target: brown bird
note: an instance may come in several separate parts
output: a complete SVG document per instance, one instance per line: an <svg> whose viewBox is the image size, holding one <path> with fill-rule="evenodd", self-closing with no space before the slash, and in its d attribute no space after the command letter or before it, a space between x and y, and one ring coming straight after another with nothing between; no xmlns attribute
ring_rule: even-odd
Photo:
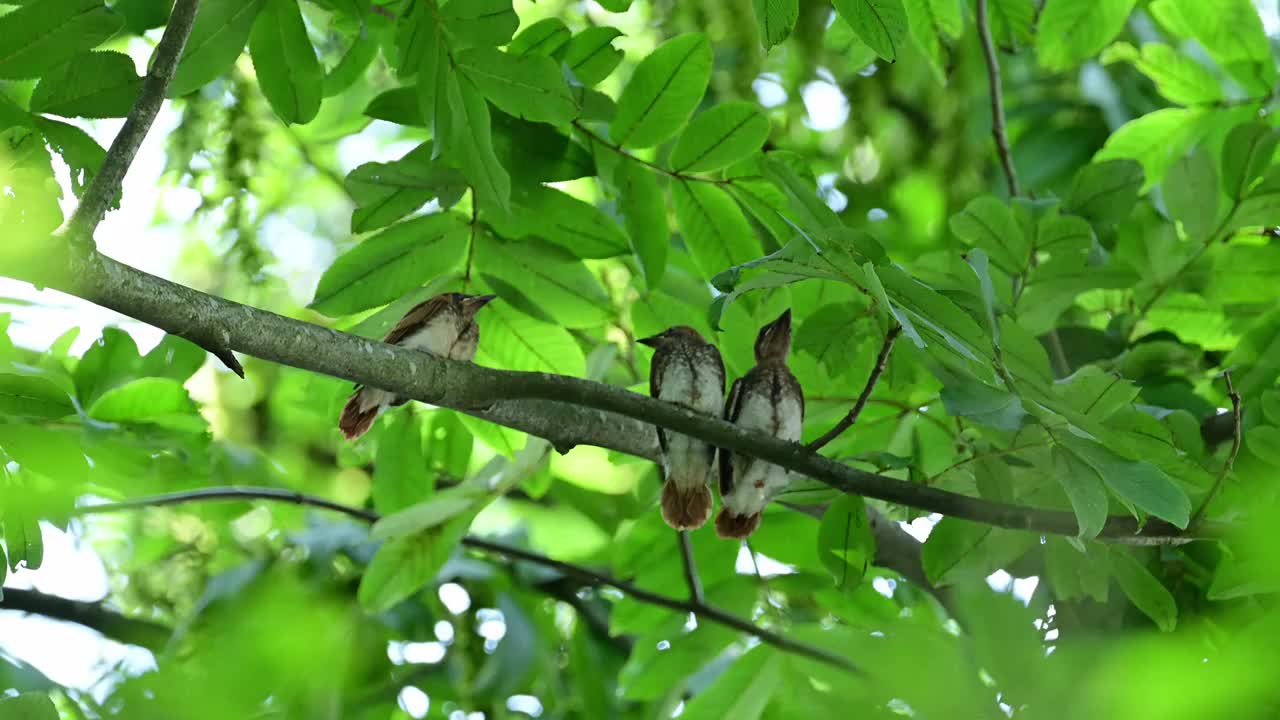
<svg viewBox="0 0 1280 720"><path fill-rule="evenodd" d="M474 317L479 310L494 299L495 295L476 296L457 293L444 293L435 296L411 308L385 337L384 342L456 360L472 361L478 345L479 329ZM384 409L404 404L409 400L382 389L358 386L341 412L339 427L345 437L350 440L356 439L368 431L377 417Z"/></svg>
<svg viewBox="0 0 1280 720"><path fill-rule="evenodd" d="M788 309L777 319L760 330L754 348L757 365L733 384L725 410L725 419L741 427L764 432L784 440L796 441L800 440L804 413L804 399L801 386L786 364L791 344L791 317ZM759 527L761 513L767 503L789 483L788 470L774 464L721 449L719 463L722 506L715 523L717 534L727 538L746 538Z"/></svg>
<svg viewBox="0 0 1280 720"><path fill-rule="evenodd" d="M651 396L717 417L723 412L725 377L724 365L719 351L690 326L676 326L656 335L637 341L655 348L650 371ZM703 525L711 515L713 499L709 485L714 464L716 448L708 443L658 427L657 431L662 456L660 464L664 479L661 502L662 515L667 524L678 530L694 529Z"/></svg>

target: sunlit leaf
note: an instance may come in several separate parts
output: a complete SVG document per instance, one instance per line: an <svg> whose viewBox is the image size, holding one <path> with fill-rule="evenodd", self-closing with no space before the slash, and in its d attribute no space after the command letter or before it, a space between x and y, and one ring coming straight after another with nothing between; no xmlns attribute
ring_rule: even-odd
<svg viewBox="0 0 1280 720"><path fill-rule="evenodd" d="M710 78L712 63L711 47L702 33L687 33L668 40L651 53L638 65L619 98L616 114L610 126L610 137L622 146L636 148L651 147L675 135L690 117L705 92Z"/></svg>

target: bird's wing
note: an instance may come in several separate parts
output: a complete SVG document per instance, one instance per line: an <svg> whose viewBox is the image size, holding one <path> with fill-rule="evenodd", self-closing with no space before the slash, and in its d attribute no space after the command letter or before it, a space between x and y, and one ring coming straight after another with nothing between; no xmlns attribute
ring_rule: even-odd
<svg viewBox="0 0 1280 720"><path fill-rule="evenodd" d="M435 296L415 306L408 311L385 337L384 342L391 344L397 344L407 336L421 328L432 318L438 315L448 307L450 300L444 296Z"/></svg>
<svg viewBox="0 0 1280 720"><path fill-rule="evenodd" d="M661 348L655 351L651 363L649 380L651 398L660 399L662 377L670 360L670 352ZM661 426L655 426L661 451L664 456L668 451L668 445L666 433Z"/></svg>
<svg viewBox="0 0 1280 720"><path fill-rule="evenodd" d="M719 452L719 487L722 498L731 492L733 487L733 475L732 454L730 450L722 448ZM725 420L735 424L740 410L739 406L740 402L742 378L735 380L731 387L728 400L725 407Z"/></svg>
<svg viewBox="0 0 1280 720"><path fill-rule="evenodd" d="M805 402L803 390L797 378L787 369L784 377L788 390L798 399L800 410L801 421L803 421L805 410Z"/></svg>
<svg viewBox="0 0 1280 720"><path fill-rule="evenodd" d="M708 344L708 356L713 362L713 366L718 378L717 388L723 398L725 379L725 369L722 357L719 351L714 345ZM716 455L719 448L713 445L709 445L707 459L709 463L714 464L716 461Z"/></svg>

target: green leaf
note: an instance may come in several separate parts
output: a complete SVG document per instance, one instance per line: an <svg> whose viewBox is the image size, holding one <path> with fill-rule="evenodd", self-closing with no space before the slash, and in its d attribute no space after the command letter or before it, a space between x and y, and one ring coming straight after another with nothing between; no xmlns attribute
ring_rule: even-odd
<svg viewBox="0 0 1280 720"><path fill-rule="evenodd" d="M811 177L803 180L789 163L787 153L769 153L761 162L760 167L763 175L781 188L786 195L796 223L807 232L813 234L823 229L842 225L839 218L817 195L817 188Z"/></svg>
<svg viewBox="0 0 1280 720"><path fill-rule="evenodd" d="M80 443L79 430L65 430L33 425L9 423L0 425L0 448L23 468L55 481L62 487L74 487L85 480L88 468Z"/></svg>
<svg viewBox="0 0 1280 720"><path fill-rule="evenodd" d="M780 684L783 656L771 647L757 646L738 659L708 687L698 693L689 701L680 717L684 720L759 720Z"/></svg>
<svg viewBox="0 0 1280 720"><path fill-rule="evenodd" d="M626 253L628 249L628 237L612 219L596 206L578 199L561 191L541 184L518 190L513 195L513 211L510 216L489 215L485 218L505 237L512 239L537 237L563 247L578 258L610 258Z"/></svg>
<svg viewBox="0 0 1280 720"><path fill-rule="evenodd" d="M472 186L481 204L510 211L510 177L495 155L492 139L488 106L480 92L469 79L452 73L447 76L448 101L452 114L452 140L449 147L450 154L456 151L456 161Z"/></svg>
<svg viewBox="0 0 1280 720"><path fill-rule="evenodd" d="M761 253L760 243L737 204L723 189L710 183L674 180L671 189L677 223L682 232L682 237L703 277L710 278L725 269L758 257Z"/></svg>
<svg viewBox="0 0 1280 720"><path fill-rule="evenodd" d="M574 36L565 47L562 59L563 64L567 66L580 83L588 87L595 86L609 76L622 60L624 55L622 51L612 46L612 41L623 34L612 26L597 26L588 28Z"/></svg>
<svg viewBox="0 0 1280 720"><path fill-rule="evenodd" d="M1122 457L1095 441L1077 437L1068 433L1058 435L1057 440L1087 464L1094 468L1112 491L1133 505L1151 514L1166 520L1180 528L1185 528L1189 520L1190 500L1176 482L1156 466L1144 461L1132 460Z"/></svg>
<svg viewBox="0 0 1280 720"><path fill-rule="evenodd" d="M389 516L430 496L434 490L436 475L428 471L428 461L423 450L423 439L418 416L410 411L393 412L378 436L378 446L374 466L372 497L375 510L384 516Z"/></svg>
<svg viewBox="0 0 1280 720"><path fill-rule="evenodd" d="M908 19L901 0L833 0L833 4L837 12L850 26L861 40L874 50L880 57L895 63L899 52L905 45L908 34Z"/></svg>
<svg viewBox="0 0 1280 720"><path fill-rule="evenodd" d="M427 121L419 105L419 92L422 82L415 86L396 88L383 92L372 99L363 112L369 117L401 125L412 126L427 126ZM448 110L447 103L444 107Z"/></svg>
<svg viewBox="0 0 1280 720"><path fill-rule="evenodd" d="M1222 87L1211 71L1190 57L1167 44L1151 42L1143 44L1140 55L1131 46L1123 45L1107 53L1120 55L1125 59L1131 61L1137 69L1153 81L1161 95L1173 102L1184 105L1200 105L1217 103L1223 99Z"/></svg>
<svg viewBox="0 0 1280 720"><path fill-rule="evenodd" d="M768 120L754 102L726 102L718 105L694 118L677 142L671 154L670 163L673 170L679 173L705 172L720 169L758 152L768 138L770 127Z"/></svg>
<svg viewBox="0 0 1280 720"><path fill-rule="evenodd" d="M1119 159L1107 161L1096 161L1079 170L1074 180L1064 208L1068 212L1085 217L1098 225L1113 225L1119 223L1129 216L1143 185L1143 167L1132 160Z"/></svg>
<svg viewBox="0 0 1280 720"><path fill-rule="evenodd" d="M1030 533L1005 529L945 516L932 530L921 550L921 559L926 576L932 584L939 587L966 581L978 581L1000 568L1005 567L1017 559L1038 541L1038 537Z"/></svg>
<svg viewBox="0 0 1280 720"><path fill-rule="evenodd" d="M870 526L863 498L855 495L843 495L828 506L822 518L818 534L818 545L819 557L835 579L837 586L846 591L852 590L860 583L875 554L875 539Z"/></svg>
<svg viewBox="0 0 1280 720"><path fill-rule="evenodd" d="M465 533L475 513L467 513L415 536L401 537L386 542L378 549L361 579L357 595L360 604L370 612L385 612L412 595L431 581L445 564Z"/></svg>
<svg viewBox="0 0 1280 720"><path fill-rule="evenodd" d="M1134 554L1133 549L1112 547L1109 553L1111 573L1135 607L1151 618L1162 631L1172 632L1176 626L1177 616L1177 605L1173 596Z"/></svg>
<svg viewBox="0 0 1280 720"><path fill-rule="evenodd" d="M0 715L9 720L59 720L59 715L53 703L45 693L26 693L11 697L0 697Z"/></svg>
<svg viewBox="0 0 1280 720"><path fill-rule="evenodd" d="M1079 527L1079 538L1089 540L1097 536L1106 522L1108 514L1109 500L1100 475L1095 469L1067 450L1059 446L1055 446L1052 452L1054 477L1058 480L1069 499L1076 516Z"/></svg>
<svg viewBox="0 0 1280 720"><path fill-rule="evenodd" d="M440 35L439 27L435 17L437 10L437 0L424 0L409 4L406 16L396 24L396 32L394 43L396 52L393 64L397 75L402 78L407 78L413 75L441 49L445 47Z"/></svg>
<svg viewBox="0 0 1280 720"><path fill-rule="evenodd" d="M981 196L971 201L963 211L951 217L950 228L957 237L971 246L984 249L998 268L1011 275L1016 275L1027 267L1030 257L1030 245L1008 206L992 196Z"/></svg>
<svg viewBox="0 0 1280 720"><path fill-rule="evenodd" d="M83 406L89 406L103 393L111 388L140 376L141 359L135 342L127 332L113 327L104 328L101 338L84 353L73 374L79 400Z"/></svg>
<svg viewBox="0 0 1280 720"><path fill-rule="evenodd" d="M477 505L484 491L472 485L457 485L445 489L378 520L371 529L370 538L374 540L392 540L416 535L439 526L467 511ZM421 460L421 448L415 451L410 449L411 454L415 453Z"/></svg>
<svg viewBox="0 0 1280 720"><path fill-rule="evenodd" d="M205 421L197 413L197 408L180 382L168 378L144 377L107 391L88 409L89 416L99 421L117 423L150 423L181 430L200 431L205 429Z"/></svg>
<svg viewBox="0 0 1280 720"><path fill-rule="evenodd" d="M975 422L1002 430L1015 431L1022 427L1027 413L1018 395L972 379L958 379L953 382L948 382L941 391L940 397L949 415L969 418Z"/></svg>
<svg viewBox="0 0 1280 720"><path fill-rule="evenodd" d="M337 259L322 276L309 307L330 316L349 314L387 303L453 268L462 259L470 229L465 219L454 213L436 213L401 222L367 239Z"/></svg>
<svg viewBox="0 0 1280 720"><path fill-rule="evenodd" d="M323 92L323 72L310 41L296 0L266 0L266 4L254 23L249 40L249 48L259 85L276 114L287 124L305 124L314 119L319 110Z"/></svg>
<svg viewBox="0 0 1280 720"><path fill-rule="evenodd" d="M799 7L798 0L753 0L753 10L761 43L766 51L786 40L791 33L797 21L799 13Z"/></svg>
<svg viewBox="0 0 1280 720"><path fill-rule="evenodd" d="M842 302L822 305L803 318L795 335L794 346L796 350L810 354L822 364L833 378L842 376L858 357L858 349L862 344L871 328L866 303Z"/></svg>
<svg viewBox="0 0 1280 720"><path fill-rule="evenodd" d="M1251 245L1231 245L1220 249L1214 258L1212 275L1203 293L1207 299L1220 303L1268 303L1274 301L1277 295L1276 280L1280 275L1280 245L1271 243L1263 246Z"/></svg>
<svg viewBox="0 0 1280 720"><path fill-rule="evenodd" d="M1280 468L1280 428L1267 425L1257 425L1244 433L1244 446L1257 457L1273 467Z"/></svg>
<svg viewBox="0 0 1280 720"><path fill-rule="evenodd" d="M916 44L924 54L937 80L945 84L951 62L949 45L961 37L964 27L964 19L960 9L961 5L950 0L904 0L910 33Z"/></svg>
<svg viewBox="0 0 1280 720"><path fill-rule="evenodd" d="M508 45L508 52L517 55L535 55L549 57L556 57L570 41L572 33L561 19L554 17L549 17L530 25L518 33Z"/></svg>
<svg viewBox="0 0 1280 720"><path fill-rule="evenodd" d="M1276 70L1271 55L1270 42L1266 34L1257 9L1250 0L1222 0L1209 4L1193 0L1157 0L1150 5L1150 12L1164 25L1183 37L1194 37L1215 61L1255 96L1266 94L1275 82Z"/></svg>
<svg viewBox="0 0 1280 720"><path fill-rule="evenodd" d="M82 196L84 190L97 172L105 158L106 152L98 143L81 128L61 122L37 116L34 122L51 147L60 154L71 170L72 191L78 196ZM120 191L117 191L110 205L113 209L119 207Z"/></svg>
<svg viewBox="0 0 1280 720"><path fill-rule="evenodd" d="M458 202L466 189L466 181L458 171L437 162L432 162L433 144L429 141L406 153L400 160L389 163L366 163L353 170L345 179L345 188L358 206L352 213L351 228L352 233L361 233L387 226L421 207L432 199L437 199L441 210L446 210Z"/></svg>
<svg viewBox="0 0 1280 720"><path fill-rule="evenodd" d="M1113 132L1107 139L1102 149L1095 155L1092 167L1103 160L1118 159L1132 159L1140 163L1143 171L1143 190L1160 181L1173 161L1180 156L1197 140L1207 121L1214 116L1203 108L1163 108L1131 120ZM1094 179L1106 185L1105 178Z"/></svg>
<svg viewBox="0 0 1280 720"><path fill-rule="evenodd" d="M1039 16L1037 31L1037 58L1042 66L1053 71L1066 70L1096 54L1119 33L1137 0L1047 0Z"/></svg>
<svg viewBox="0 0 1280 720"><path fill-rule="evenodd" d="M451 0L440 9L441 19L447 31L457 39L475 46L496 46L505 44L511 40L519 24L519 19L512 6L512 0Z"/></svg>
<svg viewBox="0 0 1280 720"><path fill-rule="evenodd" d="M0 37L4 37L4 45L0 52L0 79L34 78L69 61L78 54L97 46L117 32L123 24L123 18L105 6L101 0L44 0L24 5L0 17Z"/></svg>
<svg viewBox="0 0 1280 720"><path fill-rule="evenodd" d="M616 113L610 127L610 137L621 146L633 148L647 148L658 144L676 134L687 121L703 97L711 76L712 54L710 45L703 33L687 33L666 41L639 63L619 98Z"/></svg>
<svg viewBox="0 0 1280 720"><path fill-rule="evenodd" d="M477 351L477 363L509 370L556 373L579 377L586 372L586 359L577 342L567 330L557 325L532 318L504 304L495 303L487 308L484 320L483 339Z"/></svg>
<svg viewBox="0 0 1280 720"><path fill-rule="evenodd" d="M1169 170L1162 186L1163 200L1171 218L1182 225L1184 231L1190 239L1198 241L1206 240L1218 223L1220 193L1216 168L1209 154L1202 149L1175 161Z"/></svg>
<svg viewBox="0 0 1280 720"><path fill-rule="evenodd" d="M243 50L252 30L256 17L266 4L266 0L204 0L200 5L192 30L167 93L170 98L179 97L193 92L229 70Z"/></svg>
<svg viewBox="0 0 1280 720"><path fill-rule="evenodd" d="M993 36L998 44L1014 48L1031 43L1033 38L1033 28L1038 10L1038 5L1032 0L989 0L989 17Z"/></svg>
<svg viewBox="0 0 1280 720"><path fill-rule="evenodd" d="M1104 372L1096 366L1086 366L1055 385L1055 392L1062 396L1070 407L1100 422L1106 420L1122 408L1129 407L1140 392L1140 388L1132 382L1117 374Z"/></svg>
<svg viewBox="0 0 1280 720"><path fill-rule="evenodd" d="M625 159L616 166L614 173L614 184L619 192L618 208L624 220L631 249L638 260L646 287L651 291L661 284L666 269L668 253L671 239L665 197L653 173L638 162L630 159Z"/></svg>
<svg viewBox="0 0 1280 720"><path fill-rule="evenodd" d="M1221 228L1225 234L1245 226L1261 226L1270 227L1275 225L1277 216L1280 215L1280 166L1274 166L1266 172L1261 181L1251 187L1243 198L1236 206Z"/></svg>
<svg viewBox="0 0 1280 720"><path fill-rule="evenodd" d="M594 327L606 322L612 312L608 297L593 273L577 258L556 246L534 240L509 243L499 241L487 232L479 232L476 237L474 253L475 268L502 284L492 288L506 302L512 303L528 314L544 321L575 329Z"/></svg>
<svg viewBox="0 0 1280 720"><path fill-rule="evenodd" d="M492 48L484 47L465 50L456 54L457 69L468 77L488 100L506 113L526 120L559 124L569 123L577 114L577 107L557 63L549 57L537 55L514 55Z"/></svg>
<svg viewBox="0 0 1280 720"><path fill-rule="evenodd" d="M1229 198L1239 200L1245 197L1256 180L1264 175L1272 165L1277 145L1280 141L1280 131L1258 121L1235 126L1227 135L1222 152L1222 177L1223 187Z"/></svg>
<svg viewBox="0 0 1280 720"><path fill-rule="evenodd" d="M365 72L378 54L379 46L374 36L365 32L360 32L353 38L350 46L336 65L325 73L322 85L322 95L326 98L337 95L350 88L363 77Z"/></svg>
<svg viewBox="0 0 1280 720"><path fill-rule="evenodd" d="M132 107L142 87L142 78L137 75L131 57L119 52L87 52L76 56L69 62L46 73L37 84L31 98L30 107L33 113L46 113L67 117L84 117L95 118L124 117Z"/></svg>
<svg viewBox="0 0 1280 720"><path fill-rule="evenodd" d="M174 335L165 335L163 339L144 356L138 368L138 374L144 377L149 376L169 378L184 383L205 363L207 353L204 349L185 339Z"/></svg>
<svg viewBox="0 0 1280 720"><path fill-rule="evenodd" d="M49 380L41 376L10 374L0 374L0 415L17 417L54 419L76 414L76 409L67 393Z"/></svg>

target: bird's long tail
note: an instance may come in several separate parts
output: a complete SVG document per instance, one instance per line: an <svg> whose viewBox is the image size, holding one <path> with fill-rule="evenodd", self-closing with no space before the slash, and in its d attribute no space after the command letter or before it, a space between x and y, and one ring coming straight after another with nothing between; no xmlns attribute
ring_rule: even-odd
<svg viewBox="0 0 1280 720"><path fill-rule="evenodd" d="M759 527L761 516L759 512L748 515L739 515L734 513L727 508L722 508L715 519L715 527L718 535L723 538L744 539L749 536Z"/></svg>
<svg viewBox="0 0 1280 720"><path fill-rule="evenodd" d="M367 432L381 411L396 401L394 394L378 389L365 387L355 391L342 410L339 420L339 428L348 440L354 440Z"/></svg>
<svg viewBox="0 0 1280 720"><path fill-rule="evenodd" d="M713 504L713 498L709 486L702 484L689 488L678 487L672 480L667 480L663 486L661 502L662 516L668 525L677 530L691 530L702 526L710 517Z"/></svg>

